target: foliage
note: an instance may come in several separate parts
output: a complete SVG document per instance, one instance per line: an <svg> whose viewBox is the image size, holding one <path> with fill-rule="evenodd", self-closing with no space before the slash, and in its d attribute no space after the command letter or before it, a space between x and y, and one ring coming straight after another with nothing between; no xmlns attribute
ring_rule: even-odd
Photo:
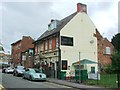
<svg viewBox="0 0 120 90"><path fill-rule="evenodd" d="M120 52L116 51L112 56L111 58L112 62L112 67L117 71L119 71L120 69Z"/></svg>
<svg viewBox="0 0 120 90"><path fill-rule="evenodd" d="M101 68L101 73L104 74L111 74L115 73L115 69L113 68L111 64L109 64Z"/></svg>
<svg viewBox="0 0 120 90"><path fill-rule="evenodd" d="M120 33L116 34L112 39L112 42L111 42L114 46L116 50L120 52Z"/></svg>
<svg viewBox="0 0 120 90"><path fill-rule="evenodd" d="M34 68L38 68L39 69L40 67L40 63L36 63L38 64L34 65Z"/></svg>

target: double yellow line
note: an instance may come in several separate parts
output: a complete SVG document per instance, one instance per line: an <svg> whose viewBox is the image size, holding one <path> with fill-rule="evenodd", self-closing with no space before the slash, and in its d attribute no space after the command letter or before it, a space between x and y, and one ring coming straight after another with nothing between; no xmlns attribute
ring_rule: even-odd
<svg viewBox="0 0 120 90"><path fill-rule="evenodd" d="M0 83L0 90L5 90L5 89Z"/></svg>

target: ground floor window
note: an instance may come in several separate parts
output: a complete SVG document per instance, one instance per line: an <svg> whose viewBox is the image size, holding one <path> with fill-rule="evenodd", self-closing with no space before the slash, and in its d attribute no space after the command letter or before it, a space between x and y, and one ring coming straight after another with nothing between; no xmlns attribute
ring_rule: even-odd
<svg viewBox="0 0 120 90"><path fill-rule="evenodd" d="M91 73L95 73L95 67L91 67Z"/></svg>

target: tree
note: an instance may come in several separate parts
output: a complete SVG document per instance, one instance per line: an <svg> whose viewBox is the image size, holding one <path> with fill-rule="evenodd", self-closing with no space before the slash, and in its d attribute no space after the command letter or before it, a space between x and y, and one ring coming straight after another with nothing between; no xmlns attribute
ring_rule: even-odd
<svg viewBox="0 0 120 90"><path fill-rule="evenodd" d="M112 39L112 44L113 44L115 48L115 52L112 56L111 58L112 62L112 66L115 70L117 73L118 84L118 88L120 88L120 33L116 34Z"/></svg>
<svg viewBox="0 0 120 90"><path fill-rule="evenodd" d="M113 68L117 71L120 70L120 52L116 51L112 56L111 58L112 60L112 64Z"/></svg>
<svg viewBox="0 0 120 90"><path fill-rule="evenodd" d="M120 52L120 33L116 34L115 36L113 36L111 44L112 43L113 44L116 50Z"/></svg>
<svg viewBox="0 0 120 90"><path fill-rule="evenodd" d="M119 89L120 87L120 52L116 51L112 56L111 60L112 58L112 65L115 70L117 74L118 86Z"/></svg>

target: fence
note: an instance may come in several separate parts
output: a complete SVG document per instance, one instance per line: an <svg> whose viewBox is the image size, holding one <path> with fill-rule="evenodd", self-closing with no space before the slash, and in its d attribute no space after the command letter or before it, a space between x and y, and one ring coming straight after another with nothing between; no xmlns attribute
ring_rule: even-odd
<svg viewBox="0 0 120 90"><path fill-rule="evenodd" d="M118 86L117 81L117 74L101 74L100 76L100 80L88 80L87 79L86 84L95 85L106 87L111 88L117 88L117 84Z"/></svg>
<svg viewBox="0 0 120 90"><path fill-rule="evenodd" d="M90 85L94 85L103 87L112 88L118 88L117 78L117 74L100 74L100 80L98 79L99 80L88 79L83 81L85 82L82 82L82 83ZM69 81L72 82L78 83L78 80L77 82L75 77L73 78L71 77Z"/></svg>

